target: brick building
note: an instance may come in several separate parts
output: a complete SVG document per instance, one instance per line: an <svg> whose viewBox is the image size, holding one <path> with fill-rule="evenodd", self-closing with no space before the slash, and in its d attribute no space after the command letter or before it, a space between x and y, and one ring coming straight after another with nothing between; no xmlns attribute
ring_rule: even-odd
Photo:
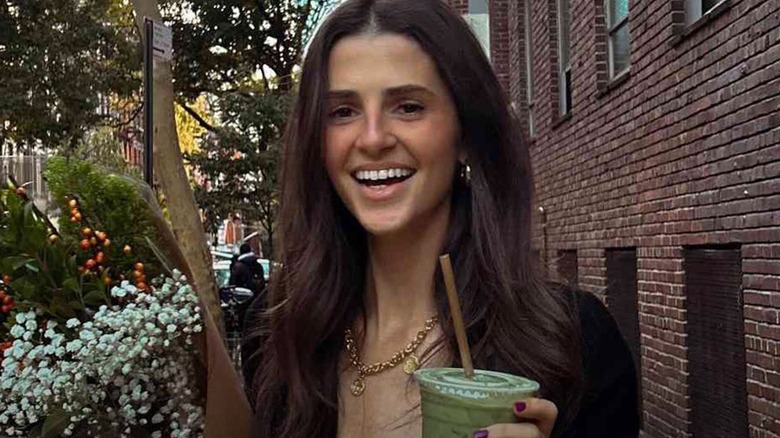
<svg viewBox="0 0 780 438"><path fill-rule="evenodd" d="M552 275L601 295L616 318L640 365L644 436L655 437L731 437L780 438L780 0L450 0L462 14L472 13L488 2L491 60L524 125L534 161L539 212L535 229L537 246Z"/></svg>

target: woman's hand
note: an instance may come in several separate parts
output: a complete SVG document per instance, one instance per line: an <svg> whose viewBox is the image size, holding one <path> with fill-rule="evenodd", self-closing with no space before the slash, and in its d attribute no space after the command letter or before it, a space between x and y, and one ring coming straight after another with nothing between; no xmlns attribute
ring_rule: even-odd
<svg viewBox="0 0 780 438"><path fill-rule="evenodd" d="M482 429L474 433L473 438L550 438L558 414L558 410L555 404L547 400L536 398L526 399L515 404L514 409L515 415L520 419L521 423L507 424L496 424L486 429Z"/></svg>

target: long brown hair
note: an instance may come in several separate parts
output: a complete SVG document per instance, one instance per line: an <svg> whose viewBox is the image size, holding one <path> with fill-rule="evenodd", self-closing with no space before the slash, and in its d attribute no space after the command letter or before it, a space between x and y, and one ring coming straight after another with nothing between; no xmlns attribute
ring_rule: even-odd
<svg viewBox="0 0 780 438"><path fill-rule="evenodd" d="M347 0L328 17L311 42L303 64L298 100L288 126L283 154L281 207L279 216L281 273L273 280L269 311L257 330L262 343L256 354L259 363L251 383L255 412L254 430L257 436L308 437L333 437L337 434L339 369L344 330L355 321L363 307L367 252L365 231L343 205L328 178L322 158L325 102L329 56L333 47L343 37L367 32L399 34L413 39L432 57L454 100L471 171L470 187L455 180L449 232L444 251L452 256L476 367L524 375L540 382L543 396L555 402L567 419L575 414L579 392L580 366L576 316L569 297L547 286L535 269L531 254L531 206L533 193L530 157L507 99L480 44L460 16L441 0ZM436 273L436 294L442 321L450 320L440 272ZM445 347L458 351L452 327L443 323Z"/></svg>

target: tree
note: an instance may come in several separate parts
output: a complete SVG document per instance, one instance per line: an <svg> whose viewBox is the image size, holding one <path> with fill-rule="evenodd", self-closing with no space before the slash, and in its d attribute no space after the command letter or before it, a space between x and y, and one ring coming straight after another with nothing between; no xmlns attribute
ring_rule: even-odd
<svg viewBox="0 0 780 438"><path fill-rule="evenodd" d="M264 93L260 86L258 91L230 94L222 99L222 117L227 120L226 127L219 128L202 143L200 151L192 154L185 154L185 158L198 170L199 181L195 193L199 204L205 213L207 229L211 233L217 230L221 218L227 217L230 212L241 211L245 220L259 222L266 235L264 248L268 254L272 254L275 230L275 219L278 205L277 166L279 159L279 142L290 102L290 95L286 93Z"/></svg>
<svg viewBox="0 0 780 438"><path fill-rule="evenodd" d="M0 3L0 114L0 147L12 145L21 150L29 150L39 145L48 148L75 147L91 128L104 124L117 125L128 122L115 116L119 113L98 110L105 107L110 96L119 96L134 107L132 113L136 115L140 108L138 94L140 87L142 57L132 19L132 11L120 0L92 0L88 1L66 0L6 0Z"/></svg>
<svg viewBox="0 0 780 438"><path fill-rule="evenodd" d="M165 0L162 7L163 15L169 20L174 32L174 48L176 55L174 72L177 93L186 99L191 100L204 93L220 96L226 93L240 91L241 86L253 82L253 78L260 77L266 90L277 88L286 91L292 90L294 69L299 62L303 47L314 27L334 2L333 0L208 0L189 2L178 0Z"/></svg>
<svg viewBox="0 0 780 438"><path fill-rule="evenodd" d="M294 91L295 67L299 65L304 46L315 26L336 1L330 0L278 0L274 1L206 0L194 3L185 3L169 0L163 9L174 30L175 75L178 103L197 119L200 114L190 108L188 102L205 93L215 98L215 111L219 116L219 126L202 120L201 126L209 131L208 140L201 145L201 151L184 155L197 170L196 199L205 213L207 230L216 231L220 221L233 211L240 211L247 220L259 222L266 235L265 248L273 254L274 227L278 200L276 179L280 140Z"/></svg>

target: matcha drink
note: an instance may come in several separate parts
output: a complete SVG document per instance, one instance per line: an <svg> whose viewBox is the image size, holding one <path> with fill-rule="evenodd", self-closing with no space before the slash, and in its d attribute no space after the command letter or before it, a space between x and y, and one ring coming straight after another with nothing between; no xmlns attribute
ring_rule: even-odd
<svg viewBox="0 0 780 438"><path fill-rule="evenodd" d="M423 438L471 438L476 430L500 423L515 423L517 419L513 412L513 406L516 401L532 397L539 388L539 384L529 379L508 374L476 369L474 378L470 379L465 376L463 368L432 368L418 370L414 375L420 387L422 400L421 404L423 419Z"/></svg>

